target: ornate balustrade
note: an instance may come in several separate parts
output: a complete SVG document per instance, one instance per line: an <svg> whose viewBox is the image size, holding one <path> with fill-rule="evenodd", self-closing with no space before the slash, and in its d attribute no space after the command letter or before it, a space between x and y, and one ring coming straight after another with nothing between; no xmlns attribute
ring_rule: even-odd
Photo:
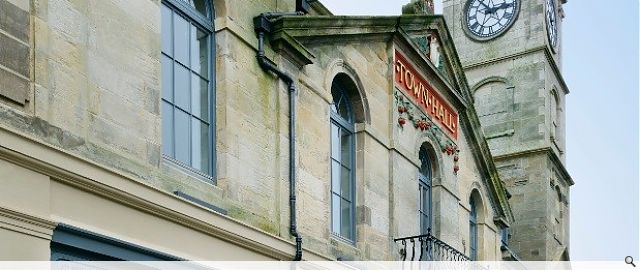
<svg viewBox="0 0 640 270"><path fill-rule="evenodd" d="M394 239L394 241L399 247L399 252L402 260L417 261L470 261L470 258L465 255L451 246L432 235L430 230L425 234L416 236Z"/></svg>

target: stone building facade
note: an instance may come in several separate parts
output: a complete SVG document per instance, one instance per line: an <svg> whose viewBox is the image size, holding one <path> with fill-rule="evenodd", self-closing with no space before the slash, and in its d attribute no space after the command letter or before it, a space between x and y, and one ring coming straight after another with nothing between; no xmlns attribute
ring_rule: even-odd
<svg viewBox="0 0 640 270"><path fill-rule="evenodd" d="M444 16L425 14L429 1L409 4L404 10L418 14L384 17L333 16L319 1L184 0L85 1L63 0L0 0L0 185L0 259L7 260L176 260L402 260L402 242L395 239L425 235L455 249L465 258L478 260L529 259L557 259L556 252L568 259L568 189L572 183L564 168L562 114L566 89L558 70L557 55L545 49L529 52L530 44L510 47L527 53L509 52L506 56L474 55L471 43L457 29L456 1L449 1ZM522 6L521 19L500 40L517 40L521 27L541 37L538 5ZM505 124L489 117L492 101L509 99L501 92L512 91L510 107ZM554 208L558 210L556 221L545 219ZM522 37L524 43L545 40ZM508 124L513 132L501 136ZM554 235L544 233L555 225ZM557 106L549 103L553 92ZM566 204L557 206L553 196Z"/></svg>
<svg viewBox="0 0 640 270"><path fill-rule="evenodd" d="M446 0L444 4L444 15L447 21L469 84L474 94L474 105L482 123L484 133L502 180L512 196L510 201L516 221L511 228L511 247L524 260L569 260L569 189L574 183L566 168L565 145L565 97L570 92L561 74L561 62L562 44L559 40L554 42L548 27L549 4L555 6L557 15L553 21L560 36L562 32L563 6L567 0L522 1L517 17L512 26L495 39L479 42L465 31L464 18L465 0Z"/></svg>

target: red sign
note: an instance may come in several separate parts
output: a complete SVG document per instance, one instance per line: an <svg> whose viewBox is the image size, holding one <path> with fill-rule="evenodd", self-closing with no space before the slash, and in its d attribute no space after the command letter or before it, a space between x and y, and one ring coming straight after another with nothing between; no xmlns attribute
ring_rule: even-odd
<svg viewBox="0 0 640 270"><path fill-rule="evenodd" d="M440 125L453 139L457 139L458 133L458 114L440 95L416 70L397 49L395 52L395 83L407 93L424 111L432 120Z"/></svg>

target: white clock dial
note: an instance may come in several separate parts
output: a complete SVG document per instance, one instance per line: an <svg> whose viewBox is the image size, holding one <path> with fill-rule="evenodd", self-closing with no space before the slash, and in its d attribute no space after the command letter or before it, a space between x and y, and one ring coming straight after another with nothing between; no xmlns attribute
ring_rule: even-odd
<svg viewBox="0 0 640 270"><path fill-rule="evenodd" d="M468 0L465 6L464 13L465 32L469 34L474 38L480 40L487 40L495 37L503 33L513 24L517 17L520 6L519 0Z"/></svg>
<svg viewBox="0 0 640 270"><path fill-rule="evenodd" d="M555 53L557 48L558 42L558 32L557 17L556 4L555 0L546 0L546 16L547 33L550 46Z"/></svg>

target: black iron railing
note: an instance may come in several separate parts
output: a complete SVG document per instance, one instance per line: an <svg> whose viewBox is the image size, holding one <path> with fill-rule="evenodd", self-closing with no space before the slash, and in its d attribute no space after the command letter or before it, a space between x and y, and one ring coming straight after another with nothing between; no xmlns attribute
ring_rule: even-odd
<svg viewBox="0 0 640 270"><path fill-rule="evenodd" d="M430 230L428 230L427 234L409 237L394 239L394 241L399 247L399 253L403 261L407 260L412 261L470 261L470 258L465 255L461 252L432 235Z"/></svg>

